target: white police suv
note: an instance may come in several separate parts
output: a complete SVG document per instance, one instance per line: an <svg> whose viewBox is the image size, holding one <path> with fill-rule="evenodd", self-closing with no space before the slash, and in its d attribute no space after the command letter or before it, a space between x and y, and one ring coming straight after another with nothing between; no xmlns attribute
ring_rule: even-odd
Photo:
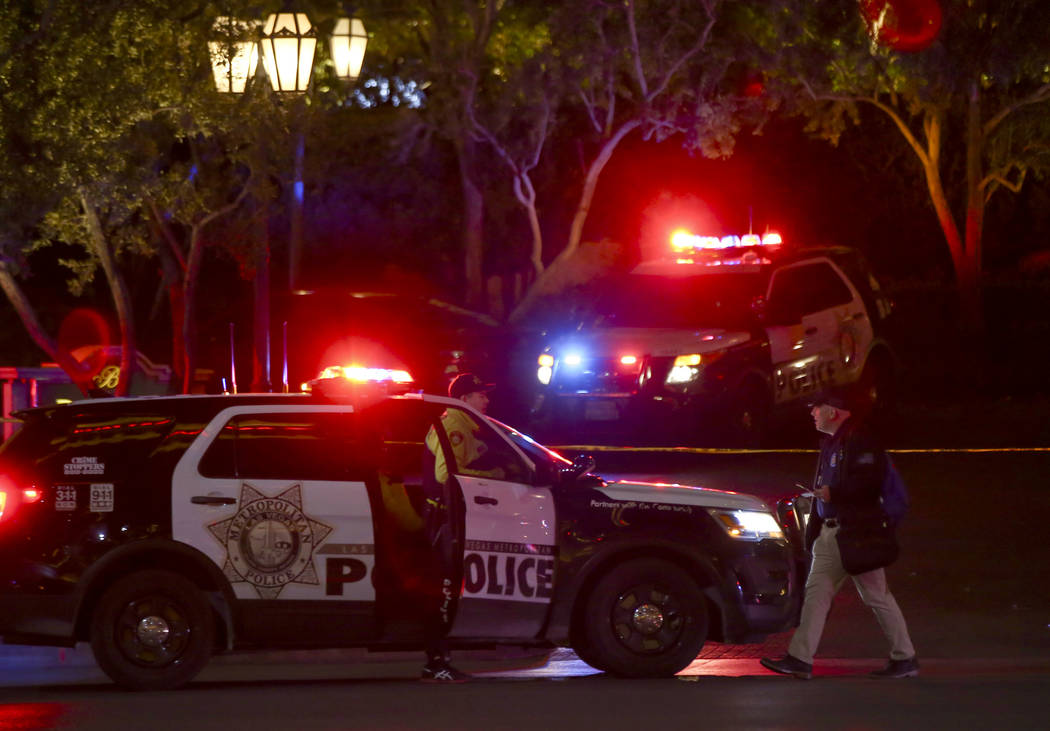
<svg viewBox="0 0 1050 731"><path fill-rule="evenodd" d="M119 684L136 689L171 689L192 679L214 653L252 648L366 647L373 649L421 648L435 551L451 556L460 587L448 625L452 647L569 646L594 667L623 676L668 676L690 664L707 639L729 642L756 640L793 625L799 603L799 525L789 501L771 509L754 496L694 487L604 481L590 473L590 458L570 462L530 438L449 398L417 394L347 398L315 395L221 395L92 400L20 412L24 425L0 450L0 632L5 642L65 646L88 640L102 669ZM435 462L424 437L454 411L474 425L497 471L483 477L456 463L452 440L439 440L451 478L443 484L449 530L425 531L421 506Z"/></svg>
<svg viewBox="0 0 1050 731"><path fill-rule="evenodd" d="M534 424L541 433L560 436L583 426L628 424L646 430L673 429L678 435L700 434L739 446L760 446L771 413L802 401L812 391L834 384L859 386L874 405L885 400L894 380L895 362L885 331L891 307L858 251L844 247L786 250L778 234L705 237L676 232L669 257L642 262L633 271L601 281L590 312L578 328L551 341L539 356L536 373L540 392L533 410Z"/></svg>

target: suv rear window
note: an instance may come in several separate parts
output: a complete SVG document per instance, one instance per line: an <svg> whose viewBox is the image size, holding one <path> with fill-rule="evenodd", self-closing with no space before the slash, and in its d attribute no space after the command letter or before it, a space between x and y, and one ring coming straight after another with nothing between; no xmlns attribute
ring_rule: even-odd
<svg viewBox="0 0 1050 731"><path fill-rule="evenodd" d="M170 433L175 422L171 415L162 413L133 413L109 414L94 411L85 413L65 412L60 416L32 413L22 427L0 448L0 460L17 462L23 470L47 469L54 476L78 476L89 475L113 479L135 473L155 447ZM70 467L78 459L90 461L99 466L97 471L73 472Z"/></svg>
<svg viewBox="0 0 1050 731"><path fill-rule="evenodd" d="M352 413L280 413L266 414L253 413L234 416L223 428L202 458L199 469L203 476L211 478L299 480L363 480L367 472L367 459L359 445L355 432L356 420Z"/></svg>
<svg viewBox="0 0 1050 731"><path fill-rule="evenodd" d="M57 429L53 422L38 417L27 420L10 438L0 445L0 468L16 466L24 470L38 463L46 454L48 450L48 445L54 436Z"/></svg>

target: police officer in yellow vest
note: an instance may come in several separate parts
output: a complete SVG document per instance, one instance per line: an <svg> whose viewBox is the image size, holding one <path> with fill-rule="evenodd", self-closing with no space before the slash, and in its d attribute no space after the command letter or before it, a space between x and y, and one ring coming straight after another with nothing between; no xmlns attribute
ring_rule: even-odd
<svg viewBox="0 0 1050 731"><path fill-rule="evenodd" d="M500 479L505 475L500 466L491 467L485 464L489 446L479 437L480 427L465 410L451 409L442 414L441 421L447 434L458 470L463 474ZM485 383L477 375L464 373L456 377L449 386L449 396L461 400L483 414L487 411L490 399L488 393L495 385ZM439 437L432 427L426 438L426 445L435 456L435 479L442 484L448 480L448 470L444 454L440 448Z"/></svg>
<svg viewBox="0 0 1050 731"><path fill-rule="evenodd" d="M455 505L449 506L441 495L448 492L449 470L439 434L435 427L430 427L425 439L428 454L434 461L432 480L425 476L424 491L426 498L424 517L428 539L434 549L435 562L432 573L439 577L440 589L435 606L428 609L424 626L426 662L420 678L426 683L458 683L468 681L471 676L452 667L448 650L447 633L457 596L456 588L461 582L453 562L447 560L443 544L443 532L447 531L450 509L456 509ZM468 412L462 409L450 408L442 414L441 421L458 473L499 479L503 477L503 468L485 466L489 446L480 438L481 427ZM488 391L494 387L473 374L461 374L449 384L449 396L461 400L482 414L486 412L489 404Z"/></svg>

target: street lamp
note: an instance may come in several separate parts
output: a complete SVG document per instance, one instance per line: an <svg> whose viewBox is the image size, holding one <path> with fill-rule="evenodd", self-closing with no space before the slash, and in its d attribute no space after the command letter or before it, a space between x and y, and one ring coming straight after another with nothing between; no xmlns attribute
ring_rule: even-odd
<svg viewBox="0 0 1050 731"><path fill-rule="evenodd" d="M318 35L305 13L285 10L267 16L260 41L265 71L275 93L303 95L309 87ZM215 26L222 38L209 44L217 88L223 93L244 93L248 80L255 75L259 55L257 41L230 40L245 38L249 31L256 31L259 23L223 17L218 19ZM302 248L303 210L303 171L305 144L301 118L305 108L305 98L292 105L295 120L296 137L290 211L289 254L289 289L295 292ZM270 366L269 329L269 245L264 234L256 265L255 388L269 387ZM338 18L329 40L337 77L353 82L359 76L367 43L363 22L355 18Z"/></svg>
<svg viewBox="0 0 1050 731"><path fill-rule="evenodd" d="M367 35L362 21L356 18L338 18L330 38L330 48L336 74L338 78L350 81L356 80L360 73L367 44Z"/></svg>
<svg viewBox="0 0 1050 731"><path fill-rule="evenodd" d="M308 87L312 71L314 54L317 41L317 35L306 14L298 12L281 12L270 15L266 20L262 36L263 63L273 89L277 92L304 93Z"/></svg>
<svg viewBox="0 0 1050 731"><path fill-rule="evenodd" d="M217 18L213 27L219 37L208 43L217 90L224 93L244 93L248 79L254 78L258 63L258 45L254 34L258 26L257 22L240 20L225 16Z"/></svg>

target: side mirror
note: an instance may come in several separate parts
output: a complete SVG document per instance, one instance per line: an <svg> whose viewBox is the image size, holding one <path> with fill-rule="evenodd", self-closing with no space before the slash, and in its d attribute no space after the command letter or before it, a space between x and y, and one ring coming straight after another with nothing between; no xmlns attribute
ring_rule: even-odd
<svg viewBox="0 0 1050 731"><path fill-rule="evenodd" d="M579 455L573 461L571 465L562 469L562 474L563 478L574 479L590 472L595 468L595 461L592 455Z"/></svg>

